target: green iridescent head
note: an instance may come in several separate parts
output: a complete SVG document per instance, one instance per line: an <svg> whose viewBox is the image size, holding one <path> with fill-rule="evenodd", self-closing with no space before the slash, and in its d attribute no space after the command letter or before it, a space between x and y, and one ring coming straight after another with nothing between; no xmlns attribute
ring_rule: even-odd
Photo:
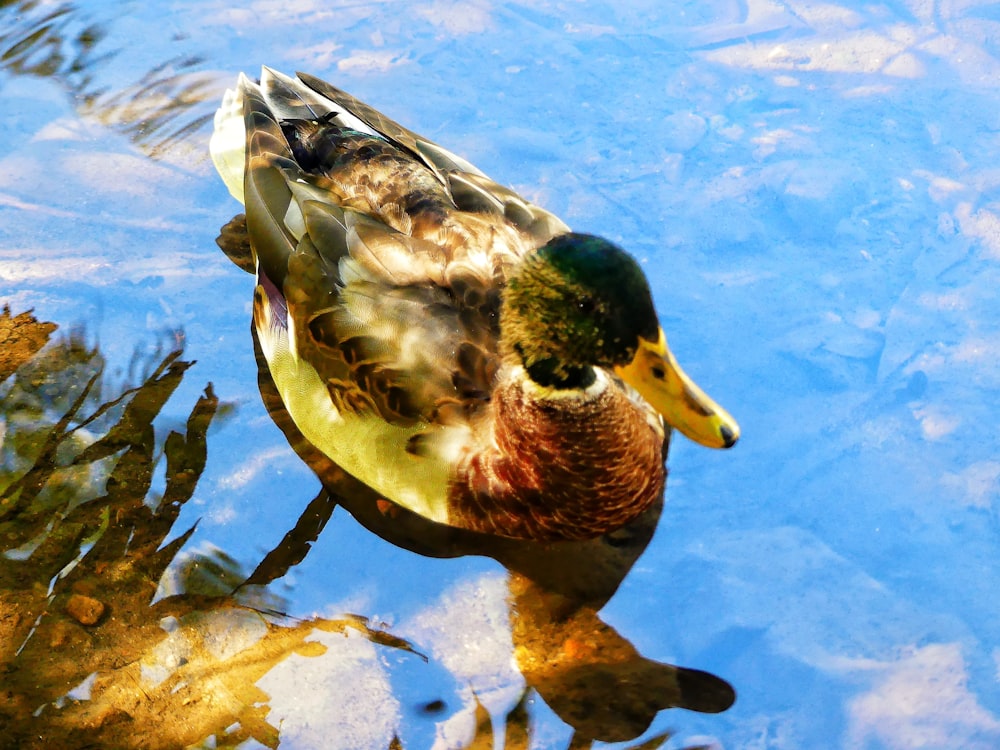
<svg viewBox="0 0 1000 750"><path fill-rule="evenodd" d="M648 284L639 264L622 249L599 237L583 234L566 234L556 237L529 257L508 282L505 292L501 326L505 343L519 356L532 379L543 385L562 387L584 387L593 381L593 366L612 367L626 364L633 359L642 339L654 342L658 339L659 327Z"/></svg>

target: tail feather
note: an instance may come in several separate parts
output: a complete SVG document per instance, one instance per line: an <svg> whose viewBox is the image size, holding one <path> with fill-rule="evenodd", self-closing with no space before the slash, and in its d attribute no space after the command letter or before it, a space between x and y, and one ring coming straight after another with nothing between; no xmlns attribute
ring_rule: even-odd
<svg viewBox="0 0 1000 750"><path fill-rule="evenodd" d="M277 121L290 120L319 120L335 110L332 102L309 89L296 80L265 66L262 70L260 87L264 100Z"/></svg>
<svg viewBox="0 0 1000 750"><path fill-rule="evenodd" d="M261 88L263 95L275 118L279 122L289 120L317 120L331 122L339 126L380 137L379 133L352 113L347 107L304 84L301 80L292 78L265 66L262 70L261 81Z"/></svg>
<svg viewBox="0 0 1000 750"><path fill-rule="evenodd" d="M246 146L246 129L243 112L244 92L255 85L241 73L236 88L226 90L222 103L214 116L214 128L210 143L210 153L217 170L233 197L241 203L245 203L244 190L244 173Z"/></svg>
<svg viewBox="0 0 1000 750"><path fill-rule="evenodd" d="M378 133L382 137L404 148L418 158L444 182L444 175L451 170L458 170L486 177L481 171L469 162L426 138L408 129L351 95L314 76L299 72L297 76L304 84L366 124L362 132Z"/></svg>

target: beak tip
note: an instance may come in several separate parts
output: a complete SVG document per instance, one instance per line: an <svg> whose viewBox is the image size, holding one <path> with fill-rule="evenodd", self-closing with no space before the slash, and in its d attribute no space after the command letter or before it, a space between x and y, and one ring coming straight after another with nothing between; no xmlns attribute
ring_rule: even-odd
<svg viewBox="0 0 1000 750"><path fill-rule="evenodd" d="M739 431L733 429L726 425L722 425L720 428L720 434L723 440L723 447L729 449L739 440Z"/></svg>

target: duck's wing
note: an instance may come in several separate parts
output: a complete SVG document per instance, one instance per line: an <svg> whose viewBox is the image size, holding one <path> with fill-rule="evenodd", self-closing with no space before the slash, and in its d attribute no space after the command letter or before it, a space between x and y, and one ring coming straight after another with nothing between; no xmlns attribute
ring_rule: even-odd
<svg viewBox="0 0 1000 750"><path fill-rule="evenodd" d="M502 215L521 231L531 236L537 246L544 244L555 235L570 231L568 227L555 215L526 200L513 191L495 182L468 161L424 137L408 129L351 95L313 76L299 72L296 77L311 90L343 111L352 115L371 129L414 156L430 169L448 189L458 210Z"/></svg>

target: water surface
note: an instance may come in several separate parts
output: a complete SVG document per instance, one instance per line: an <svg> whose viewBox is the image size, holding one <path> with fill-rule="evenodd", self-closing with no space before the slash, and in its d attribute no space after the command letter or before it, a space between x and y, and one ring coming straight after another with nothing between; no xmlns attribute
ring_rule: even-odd
<svg viewBox="0 0 1000 750"><path fill-rule="evenodd" d="M60 746L83 730L94 746L507 747L937 748L994 748L1000 743L996 405L1000 388L1000 113L999 14L990 2L849 4L803 2L595 3L252 3L238 10L204 0L171 4L6 2L0 5L0 259L2 414L0 612L5 732L25 747ZM324 77L460 154L581 230L605 234L643 261L672 347L692 376L737 416L745 435L734 451L718 454L675 439L665 506L610 541L557 551L443 535L404 515L386 519L357 491L354 504L336 505L316 478L345 483L286 433L259 375L248 325L252 282L214 244L220 229L238 210L206 158L210 119L224 88L262 64Z"/></svg>

